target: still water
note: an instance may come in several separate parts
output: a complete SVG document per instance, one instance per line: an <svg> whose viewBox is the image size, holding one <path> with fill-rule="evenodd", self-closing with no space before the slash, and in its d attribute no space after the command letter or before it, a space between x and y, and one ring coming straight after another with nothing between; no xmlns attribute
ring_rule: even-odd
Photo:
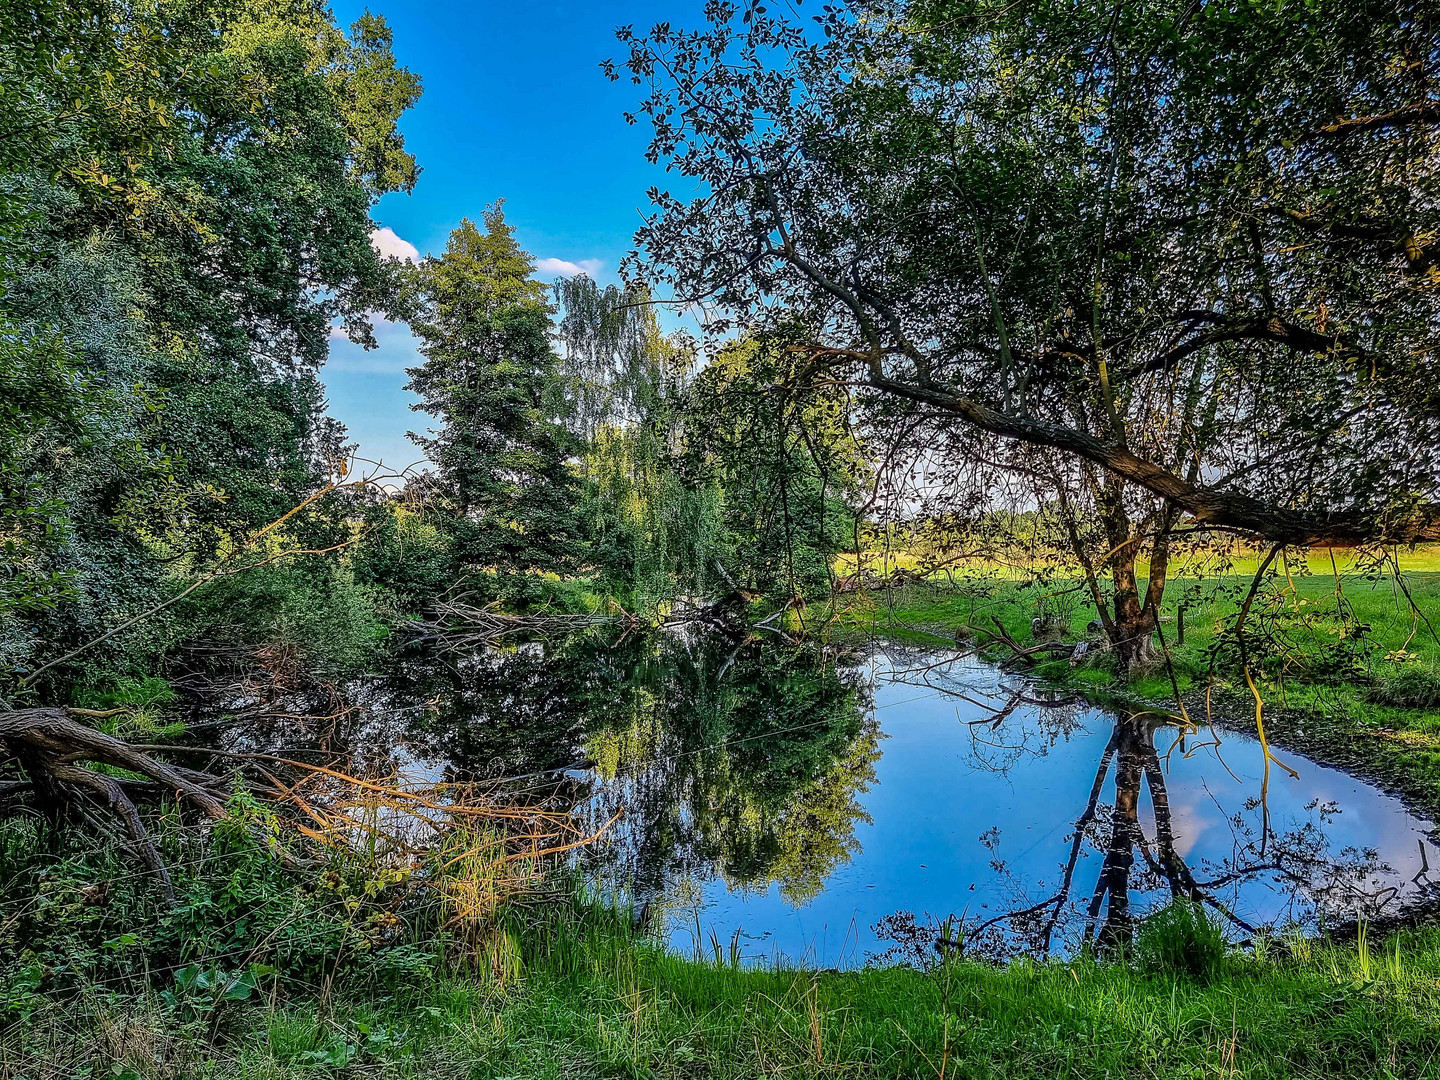
<svg viewBox="0 0 1440 1080"><path fill-rule="evenodd" d="M332 735L332 745L350 744L356 765L415 778L496 781L511 796L573 805L593 828L622 815L576 862L598 893L629 897L640 920L682 952L831 968L925 955L943 937L984 955L1072 952L1086 942L1124 941L1145 912L1179 894L1203 901L1237 942L1266 932L1388 916L1440 894L1440 854L1432 848L1432 827L1384 791L1279 749L1269 769L1257 740L1200 724L1185 730L1156 715L1121 719L969 658L891 647L835 650L659 635L610 641L588 636L488 650L464 657L415 655L366 690L367 707Z"/></svg>
<svg viewBox="0 0 1440 1080"><path fill-rule="evenodd" d="M836 769L815 787L816 807L797 800L782 828L831 830L810 859L803 853L754 873L700 860L656 879L634 876L643 894L662 898L670 942L684 951L737 941L745 956L826 966L853 966L895 948L894 933L956 919L948 938L957 940L962 921L991 951L1025 944L1070 952L1090 932L1101 935L1179 892L1204 895L1237 938L1251 935L1257 927L1312 926L1317 919L1376 915L1424 898L1432 825L1409 814L1398 800L1344 774L1287 754L1277 755L1298 777L1273 764L1266 782L1263 751L1255 738L1205 729L1182 738L1179 729L1137 721L1120 725L1112 715L1080 705L1037 705L1036 689L975 661L941 662L943 657L875 651L853 670L865 689L867 732L853 767ZM623 770L603 776L597 801L628 800L633 780ZM637 843L634 835L612 841L611 850Z"/></svg>

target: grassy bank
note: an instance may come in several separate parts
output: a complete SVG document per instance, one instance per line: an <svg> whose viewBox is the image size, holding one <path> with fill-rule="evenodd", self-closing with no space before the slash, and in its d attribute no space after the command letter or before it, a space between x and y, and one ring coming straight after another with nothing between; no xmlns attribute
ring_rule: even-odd
<svg viewBox="0 0 1440 1080"><path fill-rule="evenodd" d="M1036 547L1017 545L1006 553L981 556L956 556L948 547L927 552L923 547L907 546L862 551L858 558L851 550L837 554L834 569L842 575L853 573L858 565L872 575L901 571L920 574L939 583L969 576L981 575L1018 580L1046 572L1063 575L1074 572L1075 564L1067 552L1046 552ZM1194 581L1229 576L1252 577L1264 553L1250 546L1237 543L1229 547L1194 549L1179 546L1172 554L1167 576L1172 579ZM1361 576L1371 569L1376 559L1374 552L1351 549L1316 548L1292 555L1292 569L1303 574ZM1423 544L1411 549L1397 549L1393 554L1404 573L1440 573L1440 544ZM1142 555L1136 559L1137 572L1147 575L1150 562Z"/></svg>
<svg viewBox="0 0 1440 1080"><path fill-rule="evenodd" d="M1217 926L1189 919L1147 919L1128 955L1004 966L939 956L924 942L919 966L819 972L736 967L720 945L710 957L679 957L640 933L630 911L584 901L563 880L539 879L496 906L472 901L493 881L492 866L443 859L423 874L398 873L360 852L332 855L310 870L284 868L254 836L259 809L240 798L220 827L200 831L165 814L154 825L171 865L177 902L163 904L152 880L108 844L48 834L25 821L0 826L0 1077L255 1080L310 1077L479 1078L1029 1077L1423 1077L1440 1061L1440 927L1344 944L1293 937L1265 938L1245 952L1226 950Z"/></svg>
<svg viewBox="0 0 1440 1080"><path fill-rule="evenodd" d="M556 909L529 917L510 934L506 963L486 959L481 972L457 959L397 976L360 978L343 967L308 985L266 972L245 995L177 992L173 978L158 974L35 1000L10 982L0 1072L7 1076L224 1077L228 1080L312 1076L423 1077L752 1077L763 1076L992 1077L1420 1077L1431 1069L1440 1051L1440 931L1410 932L1360 950L1300 942L1259 957L1230 955L1204 974L1088 959L1000 968L967 962L847 972L754 971L678 958L633 935L624 917L590 908Z"/></svg>
<svg viewBox="0 0 1440 1080"><path fill-rule="evenodd" d="M1272 577L1255 602L1247 630L1270 731L1277 740L1330 762L1357 770L1398 789L1433 812L1440 807L1440 579L1438 572L1406 572L1403 585L1387 574L1332 576L1295 566ZM1228 577L1172 581L1162 611L1161 630L1170 662L1125 685L1118 680L1112 657L1102 653L1076 668L1064 660L1041 663L1034 669L1044 677L1093 692L1116 694L1174 709L1177 688L1194 718L1205 718L1207 689L1213 715L1253 729L1254 701L1234 660L1232 625L1252 579L1234 574ZM1076 582L1063 578L1030 587L994 574L975 575L957 582L846 594L828 632L849 637L878 634L919 644L953 643L958 626L993 628L995 619L1020 643L1033 641L1032 620L1044 616L1069 641L1083 637L1095 611Z"/></svg>

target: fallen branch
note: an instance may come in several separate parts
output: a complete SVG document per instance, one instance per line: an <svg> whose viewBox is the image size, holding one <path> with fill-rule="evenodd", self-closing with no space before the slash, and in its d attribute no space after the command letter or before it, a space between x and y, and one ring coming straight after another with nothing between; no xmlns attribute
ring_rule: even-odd
<svg viewBox="0 0 1440 1080"><path fill-rule="evenodd" d="M138 801L169 796L198 809L212 822L229 817L225 800L238 784L278 805L292 807L309 825L291 820L295 833L325 847L367 848L408 863L422 861L434 845L452 845L456 836L464 850L452 859L478 857L481 849L465 838L478 826L482 847L493 842L504 850L491 864L518 867L505 875L517 885L537 878L540 860L591 842L613 824L613 820L592 836L581 830L571 809L508 805L474 785L436 784L408 787L392 781L364 779L331 767L268 753L131 743L99 731L56 708L35 708L0 713L0 747L17 760L27 779L0 783L0 800L24 799L56 821L74 816L104 830L105 820L90 811L97 806L120 824L134 854L155 879L168 904L175 899L171 877L136 805ZM186 753L235 762L229 773L206 772L177 765L158 756ZM295 855L268 831L256 830L256 840L287 867L298 868L314 864Z"/></svg>
<svg viewBox="0 0 1440 1080"><path fill-rule="evenodd" d="M1030 646L1023 646L1007 632L998 617L991 616L996 628L994 632L984 627L961 626L957 637L967 631L972 635L985 634L990 638L989 645L1000 644L1009 649L1011 654L1004 662L1032 665L1036 662L1036 658L1044 654L1054 657L1074 657L1076 645L1058 641L1043 641Z"/></svg>
<svg viewBox="0 0 1440 1080"><path fill-rule="evenodd" d="M498 602L479 607L459 601L440 601L432 607L433 620L414 620L410 625L424 639L434 641L448 648L465 648L482 647L506 636L517 634L557 632L568 633L593 627L638 624L639 620L627 612L618 615L597 613L512 615L497 610Z"/></svg>

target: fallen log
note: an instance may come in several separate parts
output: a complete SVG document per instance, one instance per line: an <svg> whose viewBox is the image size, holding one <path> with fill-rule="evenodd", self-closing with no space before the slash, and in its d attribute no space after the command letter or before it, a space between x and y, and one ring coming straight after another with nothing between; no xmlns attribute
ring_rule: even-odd
<svg viewBox="0 0 1440 1080"><path fill-rule="evenodd" d="M392 779L368 780L328 766L261 752L239 752L210 747L133 744L87 725L60 708L31 708L0 713L0 749L18 762L25 778L0 782L0 804L32 806L60 824L75 816L101 829L117 821L136 857L155 879L167 904L175 901L174 885L136 803L168 797L197 809L214 823L231 816L225 800L241 782L248 791L296 811L290 824L295 836L327 848L363 841L373 850L387 850L399 857L421 858L421 850L408 842L413 833L438 838L453 835L451 827L481 820L499 829L496 866L549 856L590 842L597 836L581 831L572 811L510 805L471 786L439 782L415 787ZM270 830L257 828L252 832L257 843L289 869L316 865L292 853ZM230 772L204 772L165 761L160 755L190 754L235 763ZM126 770L127 776L113 776L107 769ZM98 807L109 819L91 812Z"/></svg>
<svg viewBox="0 0 1440 1080"><path fill-rule="evenodd" d="M61 820L80 797L97 801L119 819L138 857L154 873L168 901L173 899L172 882L136 808L133 796L148 789L157 794L172 794L216 820L225 817L223 795L228 778L175 766L70 717L61 708L32 708L0 713L0 744L19 761L27 780L10 786L7 795L29 794L38 810L53 820ZM122 780L93 768L98 764L139 774L144 781Z"/></svg>

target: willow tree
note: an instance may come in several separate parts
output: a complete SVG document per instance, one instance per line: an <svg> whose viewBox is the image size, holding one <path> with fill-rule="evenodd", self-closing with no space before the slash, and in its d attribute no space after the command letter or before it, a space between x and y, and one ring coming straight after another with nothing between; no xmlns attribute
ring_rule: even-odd
<svg viewBox="0 0 1440 1080"><path fill-rule="evenodd" d="M608 584L629 591L636 602L664 602L678 594L705 595L718 580L713 561L721 554L720 493L711 486L690 484L677 468L685 430L685 393L693 374L694 347L682 334L664 335L650 297L643 288L601 287L586 275L556 281L557 335L569 409L567 422L581 444L585 499L583 508L593 567Z"/></svg>
<svg viewBox="0 0 1440 1080"><path fill-rule="evenodd" d="M1341 545L1440 538L1440 424L1437 298L1437 24L1425 9L1397 3L1012 3L1007 0L858 0L825 7L813 36L757 3L711 5L708 28L619 34L629 54L609 71L642 87L641 115L654 127L650 153L703 192L689 201L659 190L630 262L687 301L705 296L746 322L782 307L816 328L801 348L816 382L846 384L934 434L926 451L958 477L980 465L1036 481L1044 501L1058 501L1123 666L1149 650L1173 531L1227 531L1275 543ZM1134 556L1146 547L1154 569L1145 596L1137 590Z"/></svg>

